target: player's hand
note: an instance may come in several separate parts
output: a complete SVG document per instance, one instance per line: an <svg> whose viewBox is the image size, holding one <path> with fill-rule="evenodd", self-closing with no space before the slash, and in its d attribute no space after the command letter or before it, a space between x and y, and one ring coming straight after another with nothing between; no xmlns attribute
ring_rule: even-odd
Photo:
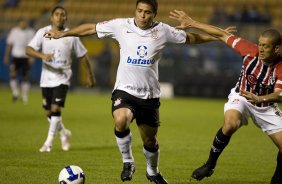
<svg viewBox="0 0 282 184"><path fill-rule="evenodd" d="M43 54L43 55L42 59L48 62L51 62L54 56L54 54Z"/></svg>
<svg viewBox="0 0 282 184"><path fill-rule="evenodd" d="M223 29L227 32L233 34L231 33L236 33L237 31L237 27L235 26L231 26L227 27L226 29Z"/></svg>
<svg viewBox="0 0 282 184"><path fill-rule="evenodd" d="M180 25L175 27L175 28L180 29L186 29L192 27L192 25L195 21L184 12L185 11L173 10L175 11L171 11L170 14L169 18L176 20L180 23Z"/></svg>
<svg viewBox="0 0 282 184"><path fill-rule="evenodd" d="M263 99L261 97L254 94L250 92L241 90L240 93L240 95L246 98L248 102L252 103L253 104L258 104L263 102Z"/></svg>
<svg viewBox="0 0 282 184"><path fill-rule="evenodd" d="M91 88L95 86L96 82L95 76L94 78L91 74L91 76L87 77L83 85L88 88Z"/></svg>
<svg viewBox="0 0 282 184"><path fill-rule="evenodd" d="M52 39L50 38L58 39L62 37L63 37L64 33L63 35L63 32L53 30L49 30L51 31L45 32L43 36L46 38Z"/></svg>

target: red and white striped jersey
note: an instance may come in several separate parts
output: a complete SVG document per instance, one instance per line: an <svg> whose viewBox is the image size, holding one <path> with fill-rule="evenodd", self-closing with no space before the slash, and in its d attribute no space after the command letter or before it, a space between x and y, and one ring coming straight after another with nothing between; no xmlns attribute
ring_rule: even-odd
<svg viewBox="0 0 282 184"><path fill-rule="evenodd" d="M255 44L242 38L232 35L227 40L227 44L231 47L243 57L243 63L239 79L236 85L236 92L239 92L241 90L248 91L259 96L268 94L273 93L275 88L282 89L282 56L280 56L272 63L267 63L263 61L258 58L258 46ZM257 106L268 106L274 103L264 103Z"/></svg>

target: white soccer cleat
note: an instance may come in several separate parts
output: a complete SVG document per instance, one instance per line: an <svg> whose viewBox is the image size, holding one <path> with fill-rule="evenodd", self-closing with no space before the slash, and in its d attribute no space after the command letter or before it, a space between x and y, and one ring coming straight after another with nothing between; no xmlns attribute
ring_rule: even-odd
<svg viewBox="0 0 282 184"><path fill-rule="evenodd" d="M60 136L62 148L63 151L69 151L70 147L70 143L71 131L66 129L65 128L64 132L62 132L61 136Z"/></svg>
<svg viewBox="0 0 282 184"><path fill-rule="evenodd" d="M51 152L51 150L52 146L48 145L45 145L45 144L38 150L41 152Z"/></svg>

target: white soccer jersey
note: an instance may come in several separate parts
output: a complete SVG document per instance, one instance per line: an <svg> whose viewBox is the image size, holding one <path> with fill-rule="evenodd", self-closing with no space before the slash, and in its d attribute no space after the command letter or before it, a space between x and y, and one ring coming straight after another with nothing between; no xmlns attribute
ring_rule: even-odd
<svg viewBox="0 0 282 184"><path fill-rule="evenodd" d="M55 87L61 85L61 84L70 85L70 80L72 73L71 66L72 62L71 57L73 50L77 58L84 56L87 52L85 48L78 37L66 37L58 39L50 39L43 36L45 32L49 31L51 28L51 26L47 26L38 30L34 37L28 45L29 46L38 51L39 50L46 54L54 54L52 61L47 61L43 60L42 65L42 70L41 74L40 87Z"/></svg>
<svg viewBox="0 0 282 184"><path fill-rule="evenodd" d="M160 88L158 78L158 63L161 57L161 51L167 43L185 43L186 39L186 34L184 31L178 30L164 23L157 23L149 29L143 30L136 26L133 18L125 18L121 19L114 19L109 21L98 23L96 27L98 38L107 37L111 37L115 39L119 42L120 50L120 59L116 81L114 88L128 92L130 94L143 99L156 98L160 98Z"/></svg>
<svg viewBox="0 0 282 184"><path fill-rule="evenodd" d="M21 58L28 58L25 51L27 45L33 37L34 35L34 30L30 28L22 29L18 27L15 27L10 31L6 41L8 45L12 45L12 48L11 53L12 57Z"/></svg>

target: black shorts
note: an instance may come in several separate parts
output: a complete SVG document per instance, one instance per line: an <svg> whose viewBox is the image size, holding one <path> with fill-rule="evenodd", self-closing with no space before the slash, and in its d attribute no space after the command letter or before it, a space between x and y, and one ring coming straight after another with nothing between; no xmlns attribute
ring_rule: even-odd
<svg viewBox="0 0 282 184"><path fill-rule="evenodd" d="M141 99L129 94L129 93L119 90L115 90L112 95L112 111L113 113L116 109L123 108L127 108L131 110L134 116L133 117L132 122L135 118L136 120L137 125L144 124L146 124L152 127L157 127L160 125L159 116L159 111L160 103L159 98L147 99Z"/></svg>
<svg viewBox="0 0 282 184"><path fill-rule="evenodd" d="M30 69L29 60L28 58L15 58L15 56L12 60L11 66L12 65L14 65L15 70L17 71L21 71L21 75L23 76L27 76Z"/></svg>
<svg viewBox="0 0 282 184"><path fill-rule="evenodd" d="M51 104L56 104L60 106L60 107L64 107L65 102L68 90L68 85L60 85L60 86L49 88L44 87L42 88L43 106L44 109L49 110L51 109Z"/></svg>

